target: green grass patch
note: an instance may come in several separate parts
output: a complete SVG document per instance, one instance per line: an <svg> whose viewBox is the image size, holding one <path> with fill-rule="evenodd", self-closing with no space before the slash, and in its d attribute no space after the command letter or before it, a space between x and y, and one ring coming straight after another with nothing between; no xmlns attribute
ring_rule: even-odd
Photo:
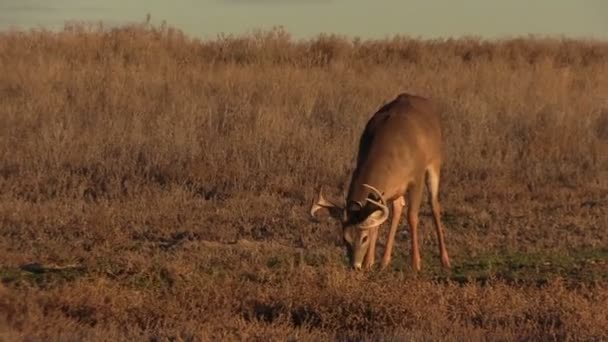
<svg viewBox="0 0 608 342"><path fill-rule="evenodd" d="M462 284L471 282L484 283L492 279L501 280L513 283L542 285L554 279L560 278L574 284L579 283L591 284L601 282L608 282L608 248L586 248L584 249L562 250L554 250L531 253L525 253L517 251L508 251L469 256L456 255L451 257L452 267L449 271L442 268L438 255L432 251L421 251L422 267L420 273L415 273L411 266L411 258L408 251L393 251L393 257L389 266L388 271L395 273L401 273L407 277L417 277L423 279L434 279L442 281L455 281ZM379 271L379 265L375 265L374 272Z"/></svg>
<svg viewBox="0 0 608 342"><path fill-rule="evenodd" d="M608 249L603 248L583 249L564 251L550 251L531 253L514 252L498 253L455 259L451 273L435 268L430 273L439 278L452 280L463 283L473 281L484 282L490 279L499 279L516 283L532 283L543 284L553 279L560 278L572 283L594 283L608 281Z"/></svg>

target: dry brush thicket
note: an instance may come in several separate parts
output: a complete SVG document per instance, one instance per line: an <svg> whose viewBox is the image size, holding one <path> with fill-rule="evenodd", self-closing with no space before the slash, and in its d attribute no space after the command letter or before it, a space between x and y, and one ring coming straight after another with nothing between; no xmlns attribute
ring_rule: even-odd
<svg viewBox="0 0 608 342"><path fill-rule="evenodd" d="M375 42L324 35L308 41L294 41L281 29L199 42L170 27L133 26L103 30L75 24L58 33L38 31L0 33L0 272L0 338L102 339L163 338L172 339L353 339L383 336L387 339L487 339L608 339L608 298L606 257L608 212L608 42L522 38L488 42L471 38L424 41L400 37ZM344 193L355 157L357 140L368 116L401 91L434 98L443 110L445 155L441 193L448 247L455 267L466 271L465 262L514 253L550 253L558 259L579 252L603 256L571 268L600 274L600 282L568 278L568 271L540 285L533 281L515 282L491 278L481 282L436 281L437 251L426 205L422 207L423 269L431 270L417 278L407 266L408 235L399 235L396 268L386 272L354 275L344 269L342 250L335 246L337 226L330 222L312 223L306 215L315 186L322 183L336 199ZM42 263L44 267L20 267L29 263Z"/></svg>

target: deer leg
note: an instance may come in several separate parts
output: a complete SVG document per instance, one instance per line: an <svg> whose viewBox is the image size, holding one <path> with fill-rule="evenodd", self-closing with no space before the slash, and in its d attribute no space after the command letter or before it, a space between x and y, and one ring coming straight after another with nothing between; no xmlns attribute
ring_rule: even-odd
<svg viewBox="0 0 608 342"><path fill-rule="evenodd" d="M382 269L386 268L391 261L392 251L394 244L395 237L399 221L400 220L403 208L405 205L405 201L403 195L392 202L393 208L393 212L391 222L390 230L388 236L387 242L383 257L381 265Z"/></svg>
<svg viewBox="0 0 608 342"><path fill-rule="evenodd" d="M438 167L433 168L429 168L427 176L427 186L430 196L430 204L432 208L434 223L439 244L441 263L444 268L450 268L450 262L445 243L443 229L440 217L440 206L438 198L439 182L439 178L440 172Z"/></svg>
<svg viewBox="0 0 608 342"><path fill-rule="evenodd" d="M367 269L371 269L375 261L375 250L378 234L378 232L380 228L380 226L372 228L371 227L369 234L369 246L364 263L364 267Z"/></svg>
<svg viewBox="0 0 608 342"><path fill-rule="evenodd" d="M416 270L416 271L420 271L421 265L421 260L419 251L418 238L418 233L417 231L419 219L418 214L421 202L423 189L422 182L416 182L409 193L408 219L409 229L410 227L411 246L412 268Z"/></svg>

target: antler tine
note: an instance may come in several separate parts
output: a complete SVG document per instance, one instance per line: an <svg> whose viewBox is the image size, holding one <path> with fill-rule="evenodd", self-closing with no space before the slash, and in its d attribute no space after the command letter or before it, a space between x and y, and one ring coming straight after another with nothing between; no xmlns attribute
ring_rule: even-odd
<svg viewBox="0 0 608 342"><path fill-rule="evenodd" d="M381 199L382 203L385 203L384 198L381 192L376 188L368 184L363 184L363 186L371 190Z"/></svg>
<svg viewBox="0 0 608 342"><path fill-rule="evenodd" d="M333 202L326 199L323 195L322 189L323 188L319 187L317 194L313 199L313 203L310 210L310 214L314 219L316 211L322 208L328 208L340 207L334 203Z"/></svg>
<svg viewBox="0 0 608 342"><path fill-rule="evenodd" d="M367 198L366 200L371 203L379 207L382 212L382 214L379 218L375 218L371 217L358 226L362 229L367 229L379 226L388 219L389 214L389 210L380 191L374 187L368 184L363 184L363 186L367 187L378 195L380 199L380 202Z"/></svg>

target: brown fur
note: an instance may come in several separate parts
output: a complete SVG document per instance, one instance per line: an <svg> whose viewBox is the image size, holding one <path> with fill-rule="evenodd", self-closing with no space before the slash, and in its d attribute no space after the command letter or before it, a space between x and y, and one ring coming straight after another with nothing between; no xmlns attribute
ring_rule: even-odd
<svg viewBox="0 0 608 342"><path fill-rule="evenodd" d="M360 185L366 183L371 184L382 192L385 200L393 200L404 194L407 186L423 173L431 163L441 164L441 132L438 113L433 103L427 99L419 96L401 93L394 100L383 106L370 118L360 139L357 164L347 197L347 203L354 202L362 203L369 194L369 190Z"/></svg>
<svg viewBox="0 0 608 342"><path fill-rule="evenodd" d="M349 250L349 257L353 266L359 269L363 255L366 255L365 265L368 269L374 262L378 228L362 229L358 226L377 211L377 206L366 200L375 194L363 184L370 184L381 193L383 203L392 202L393 214L382 266L386 267L390 261L396 231L407 194L409 204L408 214L412 243L412 264L415 269L420 270L420 260L417 237L418 214L426 175L427 186L429 190L435 225L440 246L441 259L443 267L450 267L449 258L445 246L440 218L438 195L439 178L442 159L442 137L439 112L436 105L426 98L401 92L395 99L381 107L368 121L360 138L357 162L347 196L343 219L344 239ZM336 208L333 203L320 201L321 196L313 205L312 215L316 207Z"/></svg>

